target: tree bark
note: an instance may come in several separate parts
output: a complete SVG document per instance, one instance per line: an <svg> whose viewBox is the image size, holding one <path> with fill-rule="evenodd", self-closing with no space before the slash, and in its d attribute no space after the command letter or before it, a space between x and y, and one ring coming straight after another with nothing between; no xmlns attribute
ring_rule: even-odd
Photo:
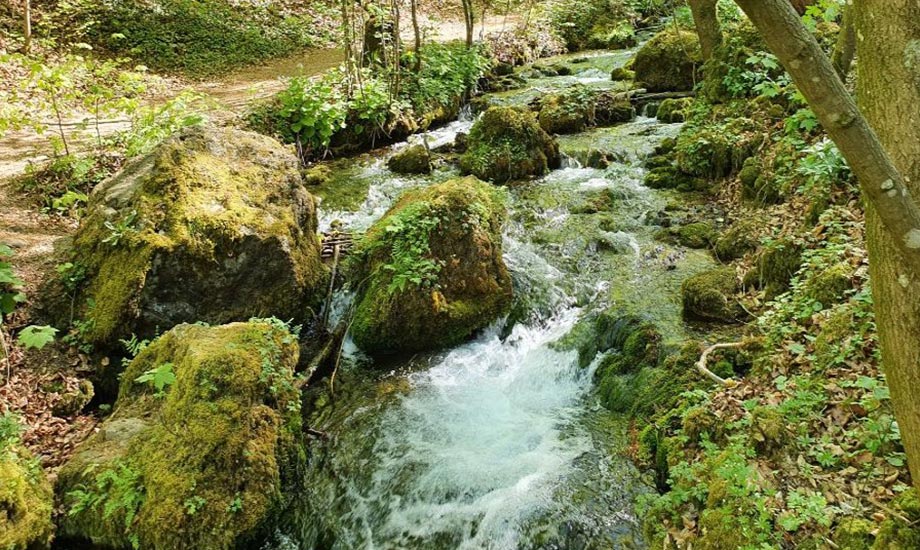
<svg viewBox="0 0 920 550"><path fill-rule="evenodd" d="M853 20L853 13L854 9L852 5L847 5L844 9L839 36L832 54L832 63L839 76L842 80L846 80L856 53L856 32Z"/></svg>
<svg viewBox="0 0 920 550"><path fill-rule="evenodd" d="M466 29L466 45L468 49L473 47L474 25L474 10L472 0L462 0L462 4Z"/></svg>
<svg viewBox="0 0 920 550"><path fill-rule="evenodd" d="M911 192L872 128L861 113L814 37L805 27L797 13L786 0L735 0L759 30L768 46L783 64L806 99L822 125L848 162L859 181L864 197L878 215L880 221L888 231L887 240L900 251L911 272L900 274L906 277L920 273L920 210L912 199ZM905 54L897 58L904 64ZM907 2L916 0L897 0Z"/></svg>
<svg viewBox="0 0 920 550"><path fill-rule="evenodd" d="M31 0L23 0L23 27L24 41L22 49L22 53L27 54L30 52L31 47L32 35L31 12Z"/></svg>
<svg viewBox="0 0 920 550"><path fill-rule="evenodd" d="M418 0L411 0L410 4L411 14L411 20L413 28L414 36L415 57L414 72L418 74L421 70L422 60L422 54L421 50L422 44L422 37L417 16L418 4Z"/></svg>
<svg viewBox="0 0 920 550"><path fill-rule="evenodd" d="M717 4L718 0L689 0L689 2L697 34L699 38L701 48L704 61L710 59L716 47L720 45L722 41L722 34L717 12Z"/></svg>
<svg viewBox="0 0 920 550"><path fill-rule="evenodd" d="M847 9L853 12L858 55L861 61L857 66L858 102L869 121L877 130L881 142L903 175L911 192L920 197L920 25L920 3L915 0L859 0ZM893 243L885 227L882 212L870 204L867 213L867 229L871 281L884 368L891 394L892 403L906 452L914 486L920 489L920 360L920 274Z"/></svg>

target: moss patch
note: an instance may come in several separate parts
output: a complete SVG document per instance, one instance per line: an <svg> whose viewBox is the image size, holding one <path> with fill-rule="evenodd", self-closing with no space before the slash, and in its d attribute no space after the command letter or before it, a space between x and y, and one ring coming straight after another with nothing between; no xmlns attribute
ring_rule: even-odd
<svg viewBox="0 0 920 550"><path fill-rule="evenodd" d="M297 439L301 429L299 392L292 386L299 349L295 337L279 326L263 321L213 327L182 325L166 333L141 352L124 373L114 414L105 422L100 432L82 444L61 472L56 486L59 501L68 512L61 520L60 532L62 539L88 542L123 549L135 543L144 548L232 548L260 540L290 498L292 486L282 493L282 487L296 483L305 457ZM160 388L137 380L141 375L170 364L175 381Z"/></svg>
<svg viewBox="0 0 920 550"><path fill-rule="evenodd" d="M366 280L357 302L352 332L355 342L368 353L380 354L434 349L461 342L508 310L512 299L511 280L501 256L501 230L505 217L504 195L501 191L474 178L463 178L405 193L393 208L369 230L353 259L359 273L357 280Z"/></svg>
<svg viewBox="0 0 920 550"><path fill-rule="evenodd" d="M318 303L327 273L320 260L314 200L303 188L296 158L276 141L256 134L229 129L197 129L168 140L147 157L136 159L95 191L88 214L74 239L73 262L85 268L90 278L75 302L88 305L76 315L92 321L84 337L92 344L110 344L133 333L148 337L182 322L204 321L216 323L273 315L287 319L304 320L308 306Z"/></svg>
<svg viewBox="0 0 920 550"><path fill-rule="evenodd" d="M707 271L694 276L684 281L681 288L682 301L685 314L691 317L713 321L733 322L741 316L742 311L734 296L740 287L733 268L723 267Z"/></svg>
<svg viewBox="0 0 920 550"><path fill-rule="evenodd" d="M389 159L386 166L392 171L399 174L429 174L432 170L430 154L424 145L413 145L398 152Z"/></svg>
<svg viewBox="0 0 920 550"><path fill-rule="evenodd" d="M28 450L20 445L17 438L16 442L0 441L0 548L7 550L32 550L47 547L53 534L52 512L53 502L51 486L38 463Z"/></svg>
<svg viewBox="0 0 920 550"><path fill-rule="evenodd" d="M532 113L511 107L492 107L486 111L471 129L468 139L468 147L460 161L461 173L474 175L478 178L496 183L505 183L543 174L552 168L558 167L560 161L558 145L541 127Z"/></svg>
<svg viewBox="0 0 920 550"><path fill-rule="evenodd" d="M698 70L702 63L702 55L696 33L683 30L676 31L670 28L656 35L639 50L632 67L635 72L635 80L642 83L649 92L684 91L692 90L698 79Z"/></svg>

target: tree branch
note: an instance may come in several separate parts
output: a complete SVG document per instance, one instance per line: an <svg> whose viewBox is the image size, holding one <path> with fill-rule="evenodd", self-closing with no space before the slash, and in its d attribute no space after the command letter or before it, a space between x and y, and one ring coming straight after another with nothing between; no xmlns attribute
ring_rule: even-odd
<svg viewBox="0 0 920 550"><path fill-rule="evenodd" d="M783 64L806 99L822 125L848 162L859 183L866 200L877 212L892 241L914 273L920 274L920 210L912 199L904 178L898 171L873 130L861 113L829 60L787 0L735 0L758 29L769 47Z"/></svg>
<svg viewBox="0 0 920 550"><path fill-rule="evenodd" d="M714 382L726 388L734 387L738 383L734 380L728 379L723 379L708 369L708 357L714 350L743 347L744 342L737 342L735 343L726 343L714 344L705 350L696 364L697 370L702 374Z"/></svg>

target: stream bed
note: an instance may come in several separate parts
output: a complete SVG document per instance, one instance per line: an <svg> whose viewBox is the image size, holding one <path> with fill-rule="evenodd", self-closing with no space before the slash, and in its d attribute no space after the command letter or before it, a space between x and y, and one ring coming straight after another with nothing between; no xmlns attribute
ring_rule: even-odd
<svg viewBox="0 0 920 550"><path fill-rule="evenodd" d="M374 363L348 342L333 387L314 388L309 395L310 427L330 435L311 444L304 494L299 497L296 512L266 549L321 548L338 549L555 548L576 549L645 548L634 512L636 497L653 489L625 455L628 439L624 420L600 407L592 393L594 369L599 360L584 368L575 353L558 344L587 313L614 307L652 317L667 338L678 341L694 331L681 320L678 290L682 279L713 264L704 252L669 249L654 240L650 217L668 207L668 194L642 187L643 161L664 138L675 136L680 127L640 116L635 122L559 138L565 166L537 180L509 187L509 218L504 237L504 258L513 276L516 297L513 312L469 342L445 351ZM442 167L425 177L398 176L385 169L385 157L403 143L386 151L333 163L333 184L320 190L320 230L338 223L360 232L380 218L404 190L456 177L454 168ZM529 97L581 81L600 87L618 85L597 76L630 58L623 52L598 52L576 63L573 76L532 79L524 89L487 98L496 102L527 102ZM467 116L427 137L430 143L449 143L457 132L467 132L473 119ZM612 162L604 169L581 167L585 151L599 148ZM351 297L345 291L336 296L337 311L345 310ZM589 208L600 196L607 208Z"/></svg>

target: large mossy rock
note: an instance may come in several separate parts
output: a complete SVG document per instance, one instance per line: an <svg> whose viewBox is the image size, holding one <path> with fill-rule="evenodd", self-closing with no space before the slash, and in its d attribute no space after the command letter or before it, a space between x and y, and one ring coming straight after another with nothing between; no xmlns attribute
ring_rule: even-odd
<svg viewBox="0 0 920 550"><path fill-rule="evenodd" d="M294 384L294 369L300 354L296 338L276 322L255 321L214 327L181 324L154 341L131 362L123 376L114 411L98 432L82 443L60 472L56 486L58 502L62 509L58 537L64 545L90 542L104 548L194 549L201 548L222 549L259 546L297 490L305 459L299 438L301 433L300 395Z"/></svg>
<svg viewBox="0 0 920 550"><path fill-rule="evenodd" d="M635 72L635 81L643 85L649 92L691 91L698 79L698 71L702 63L702 55L697 35L692 31L668 29L659 33L643 46L636 55L632 68Z"/></svg>
<svg viewBox="0 0 920 550"><path fill-rule="evenodd" d="M732 322L736 321L742 317L743 311L735 297L740 286L733 268L727 267L721 267L700 273L685 280L682 285L681 291L684 314L689 317L709 321Z"/></svg>
<svg viewBox="0 0 920 550"><path fill-rule="evenodd" d="M37 461L14 437L15 441L0 440L0 547L4 550L36 550L48 547L54 531L54 526L52 520L53 498L51 486ZM0 422L5 422L10 419L0 417ZM8 435L3 433L4 438Z"/></svg>
<svg viewBox="0 0 920 550"><path fill-rule="evenodd" d="M506 216L503 191L469 176L404 194L393 208L369 230L355 257L361 273L359 280L367 280L358 298L351 331L356 344L368 353L381 354L427 350L458 344L509 310L512 298L511 279L502 258L502 225Z"/></svg>
<svg viewBox="0 0 920 550"><path fill-rule="evenodd" d="M169 139L146 156L130 161L120 172L94 189L87 215L73 240L73 263L85 268L88 280L74 302L94 304L76 315L90 321L83 336L92 344L111 344L134 333L145 338L181 323L202 321L215 324L269 316L300 321L321 296L328 273L321 261L314 199L303 187L296 157L277 141L258 134L231 129L198 128Z"/></svg>
<svg viewBox="0 0 920 550"><path fill-rule="evenodd" d="M427 148L423 145L414 145L405 148L392 156L387 163L387 167L396 174L429 174L432 170L431 157Z"/></svg>
<svg viewBox="0 0 920 550"><path fill-rule="evenodd" d="M490 107L473 126L468 137L468 148L460 160L462 174L471 174L481 179L501 184L543 174L551 169L559 166L560 158L558 146L554 139L541 128L539 123L531 112L511 107Z"/></svg>

